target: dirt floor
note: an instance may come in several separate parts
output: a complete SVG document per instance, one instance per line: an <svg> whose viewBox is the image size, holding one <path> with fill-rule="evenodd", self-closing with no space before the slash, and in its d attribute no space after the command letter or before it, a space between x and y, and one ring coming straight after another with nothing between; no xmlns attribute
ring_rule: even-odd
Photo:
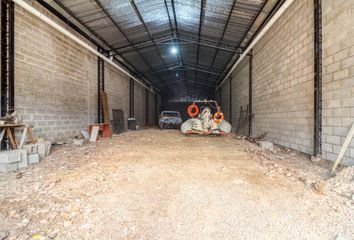
<svg viewBox="0 0 354 240"><path fill-rule="evenodd" d="M175 130L165 130L150 129L138 131L131 131L100 142L96 144L86 144L81 147L70 145L54 148L52 154L40 163L24 170L12 173L0 174L0 239L273 239L354 239L354 189L353 168L344 168L333 178L328 174L329 164L321 162L315 163L311 162L308 156L292 151L276 147L271 150L261 150L256 144L230 136L219 137L185 136Z"/></svg>

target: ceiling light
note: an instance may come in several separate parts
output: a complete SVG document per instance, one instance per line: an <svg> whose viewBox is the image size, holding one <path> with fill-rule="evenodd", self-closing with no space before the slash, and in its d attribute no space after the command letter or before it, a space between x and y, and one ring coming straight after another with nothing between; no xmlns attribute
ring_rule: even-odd
<svg viewBox="0 0 354 240"><path fill-rule="evenodd" d="M178 50L174 45L171 49L171 53L174 55L176 55L178 51Z"/></svg>

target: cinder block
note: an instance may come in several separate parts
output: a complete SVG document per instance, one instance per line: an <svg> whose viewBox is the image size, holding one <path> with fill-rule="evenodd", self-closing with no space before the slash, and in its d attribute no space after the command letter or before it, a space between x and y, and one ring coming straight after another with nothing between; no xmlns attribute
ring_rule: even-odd
<svg viewBox="0 0 354 240"><path fill-rule="evenodd" d="M24 148L27 152L27 154L37 154L38 152L38 145L36 144L27 144L23 146L23 150Z"/></svg>
<svg viewBox="0 0 354 240"><path fill-rule="evenodd" d="M0 172L7 172L16 171L18 168L18 163L16 162L12 162L14 163L0 163Z"/></svg>
<svg viewBox="0 0 354 240"><path fill-rule="evenodd" d="M11 150L9 151L1 151L0 154L0 163L10 163L19 162L21 159L21 154L20 156L21 150Z"/></svg>
<svg viewBox="0 0 354 240"><path fill-rule="evenodd" d="M25 149L21 149L20 151L21 159L19 163L18 164L18 169L26 168L28 166L28 162L27 151Z"/></svg>
<svg viewBox="0 0 354 240"><path fill-rule="evenodd" d="M46 157L46 145L43 141L43 143L37 143L38 147L38 153L41 161L42 160Z"/></svg>
<svg viewBox="0 0 354 240"><path fill-rule="evenodd" d="M39 163L40 161L40 159L39 154L30 154L26 156L28 157L28 163L30 164Z"/></svg>
<svg viewBox="0 0 354 240"><path fill-rule="evenodd" d="M45 144L46 152L46 156L50 155L51 147L51 142L50 141L46 141Z"/></svg>

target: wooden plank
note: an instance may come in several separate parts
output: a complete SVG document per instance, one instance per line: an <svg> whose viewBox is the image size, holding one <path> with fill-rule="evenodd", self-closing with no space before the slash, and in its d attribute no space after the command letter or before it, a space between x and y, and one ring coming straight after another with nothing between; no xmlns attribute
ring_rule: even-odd
<svg viewBox="0 0 354 240"><path fill-rule="evenodd" d="M341 148L336 160L332 167L331 172L334 173L336 168L342 159L352 139L354 135L354 121L349 132L346 138L344 143Z"/></svg>
<svg viewBox="0 0 354 240"><path fill-rule="evenodd" d="M25 127L21 136L20 143L18 147L19 149L23 149L22 148L26 139L27 134L28 130L28 127Z"/></svg>
<svg viewBox="0 0 354 240"><path fill-rule="evenodd" d="M17 145L13 136L12 132L10 128L6 128L7 135L10 141L10 142L12 149L17 149Z"/></svg>
<svg viewBox="0 0 354 240"><path fill-rule="evenodd" d="M110 122L109 115L108 102L107 93L103 91L101 93L102 99L103 109L104 119L104 123L105 123L109 124Z"/></svg>
<svg viewBox="0 0 354 240"><path fill-rule="evenodd" d="M92 129L90 138L90 142L96 142L99 130L99 126L93 126Z"/></svg>
<svg viewBox="0 0 354 240"><path fill-rule="evenodd" d="M7 129L3 128L2 129L0 133L0 144L1 144L6 130Z"/></svg>

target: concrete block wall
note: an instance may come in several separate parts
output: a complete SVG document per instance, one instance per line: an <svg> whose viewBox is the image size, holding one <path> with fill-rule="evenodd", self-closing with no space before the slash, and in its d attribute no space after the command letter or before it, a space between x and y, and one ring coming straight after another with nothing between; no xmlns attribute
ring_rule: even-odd
<svg viewBox="0 0 354 240"><path fill-rule="evenodd" d="M79 130L87 127L88 123L94 120L97 115L97 58L81 47L51 27L35 17L15 4L15 106L17 111L21 114L24 121L29 122L33 124L35 134L50 140L61 139L78 134ZM33 1L30 2L40 11L52 16L48 12L37 3Z"/></svg>
<svg viewBox="0 0 354 240"><path fill-rule="evenodd" d="M87 128L88 124L97 122L97 57L48 25L15 4L15 108L21 114L24 121L30 123L34 126L35 135L52 141L65 139L79 134L80 129ZM122 109L127 119L129 108L129 78L109 65L105 63L105 89L108 94L108 103L112 118L112 109ZM27 1L41 12L45 14L74 34L89 43L81 36L35 1ZM135 100L136 109L143 109L139 113L144 111L144 101ZM138 90L144 92L144 88L140 86Z"/></svg>
<svg viewBox="0 0 354 240"><path fill-rule="evenodd" d="M249 103L249 57L246 57L238 67L237 65L237 67L232 75L232 120L231 124L235 130L239 124L240 111L241 107L246 107Z"/></svg>
<svg viewBox="0 0 354 240"><path fill-rule="evenodd" d="M353 26L354 14L354 1L350 1L340 0L336 1L328 0L323 0L323 157L334 161L354 120L354 30ZM343 163L354 165L354 139L345 154Z"/></svg>
<svg viewBox="0 0 354 240"><path fill-rule="evenodd" d="M221 86L220 91L221 96L222 94L221 100L222 101L217 104L220 104L221 108L221 110L224 114L225 118L226 121L230 121L230 80L228 80Z"/></svg>
<svg viewBox="0 0 354 240"><path fill-rule="evenodd" d="M123 110L124 116L124 126L127 130L127 120L129 116L129 98L130 82L130 78L111 65L105 64L105 92L107 93L109 113L110 113L110 120L113 120L113 116L112 109L118 109Z"/></svg>
<svg viewBox="0 0 354 240"><path fill-rule="evenodd" d="M256 45L253 50L253 135L256 136L267 132L267 138L280 145L301 151L309 154L313 154L313 144L314 106L313 102L314 96L314 86L313 82L314 74L314 23L313 12L314 10L313 1L307 0L297 0L289 8Z"/></svg>
<svg viewBox="0 0 354 240"><path fill-rule="evenodd" d="M136 121L137 125L141 127L145 126L145 88L144 88L139 84L135 83L134 86L134 116L136 119Z"/></svg>
<svg viewBox="0 0 354 240"><path fill-rule="evenodd" d="M314 37L313 33L314 25L313 13L314 9L313 1L307 0L296 0L289 8L254 47L253 52L253 111L254 115L253 122L253 137L267 132L267 138L277 144L310 154L313 154L313 138L314 106L313 102L314 96L313 80L314 76ZM232 75L233 80L232 85L232 101L234 119L233 124L237 126L240 106L248 104L248 65L245 61L236 69ZM228 91L223 89L227 84L227 80L221 89L221 98L228 98Z"/></svg>
<svg viewBox="0 0 354 240"><path fill-rule="evenodd" d="M151 126L155 125L155 104L156 106L155 101L155 94L151 92L149 92L149 124L147 125Z"/></svg>

